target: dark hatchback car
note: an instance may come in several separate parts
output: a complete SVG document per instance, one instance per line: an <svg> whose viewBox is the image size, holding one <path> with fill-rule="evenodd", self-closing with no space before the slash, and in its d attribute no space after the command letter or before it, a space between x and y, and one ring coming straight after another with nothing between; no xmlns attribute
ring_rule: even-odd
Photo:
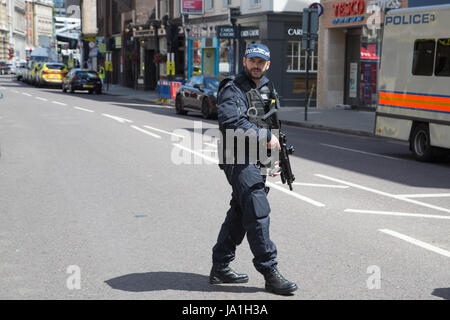
<svg viewBox="0 0 450 320"><path fill-rule="evenodd" d="M90 93L96 92L98 94L102 94L102 83L97 73L97 72L91 70L77 69L72 69L66 76L63 82L62 87L62 92L67 92L68 91L72 93L76 90L86 90Z"/></svg>
<svg viewBox="0 0 450 320"><path fill-rule="evenodd" d="M217 117L217 90L221 80L221 78L208 76L202 76L194 76L186 82L186 84L178 88L175 102L177 114L185 114L189 111L201 112L204 118L208 119Z"/></svg>

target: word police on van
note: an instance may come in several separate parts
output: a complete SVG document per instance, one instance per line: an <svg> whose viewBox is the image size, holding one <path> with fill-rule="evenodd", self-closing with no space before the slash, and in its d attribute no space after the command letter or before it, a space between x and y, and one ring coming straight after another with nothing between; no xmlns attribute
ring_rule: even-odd
<svg viewBox="0 0 450 320"><path fill-rule="evenodd" d="M394 24L392 25L397 25L404 24L402 25L419 24L428 24L433 22L436 21L436 14L424 13L422 14L413 14L405 15L387 16L386 18L385 25Z"/></svg>

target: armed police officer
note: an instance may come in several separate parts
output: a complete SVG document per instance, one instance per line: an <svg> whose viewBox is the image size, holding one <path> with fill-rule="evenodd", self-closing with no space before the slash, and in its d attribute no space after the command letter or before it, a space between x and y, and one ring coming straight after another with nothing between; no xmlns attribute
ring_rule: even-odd
<svg viewBox="0 0 450 320"><path fill-rule="evenodd" d="M223 80L219 88L218 99L218 115L219 127L222 132L222 139L219 152L222 156L220 166L232 188L232 197L225 221L222 225L212 255L213 264L210 275L210 284L229 283L248 283L248 276L244 274L239 274L232 270L229 265L234 260L236 248L246 235L251 250L254 256L253 263L256 269L264 276L266 290L278 294L290 294L298 289L296 284L285 279L279 272L277 268L277 248L269 237L270 209L267 194L269 188L265 186L266 176L260 168L265 166L257 159L253 162L249 154L249 144L247 140L244 156L239 157L234 144L230 145L226 135L239 131L246 133L252 131L255 135L258 146L265 146L267 152L280 150L280 144L276 135L262 125L259 118L254 116L262 107L257 101L252 100L250 92L258 91L261 99L274 98L274 90L273 85L264 75L270 65L270 51L264 44L250 44L247 49L243 60L244 70L233 79ZM237 161L238 158L244 161Z"/></svg>

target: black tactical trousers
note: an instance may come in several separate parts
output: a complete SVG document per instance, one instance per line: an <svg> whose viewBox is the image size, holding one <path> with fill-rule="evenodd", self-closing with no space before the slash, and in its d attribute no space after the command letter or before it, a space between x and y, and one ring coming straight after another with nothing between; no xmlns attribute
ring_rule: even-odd
<svg viewBox="0 0 450 320"><path fill-rule="evenodd" d="M262 176L259 167L253 164L241 165L236 165L224 164L223 169L228 181L232 187L233 191L229 209L225 220L220 230L217 242L213 249L213 263L218 264L227 265L234 260L236 247L241 243L246 233L250 248L254 256L253 263L255 267L259 272L264 273L273 269L276 265L277 250L275 245L269 238L270 208L265 189L265 176Z"/></svg>

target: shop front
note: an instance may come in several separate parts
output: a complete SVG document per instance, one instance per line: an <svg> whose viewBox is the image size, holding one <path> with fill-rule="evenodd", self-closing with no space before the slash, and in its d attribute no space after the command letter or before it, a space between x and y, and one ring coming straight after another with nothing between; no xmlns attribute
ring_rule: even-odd
<svg viewBox="0 0 450 320"><path fill-rule="evenodd" d="M280 97L282 106L297 107L303 106L307 103L306 90L306 82L311 90L316 87L317 69L317 43L315 50L311 51L307 59L306 49L302 47L302 13L285 12L287 13L268 13L243 16L238 18L237 22L240 26L240 35L238 49L239 53L238 60L238 72L242 70L242 59L244 55L245 49L250 43L262 43L268 46L271 52L271 65L267 75L274 83ZM310 106L315 106L315 92L310 102ZM308 61L309 79L307 82L307 63Z"/></svg>
<svg viewBox="0 0 450 320"><path fill-rule="evenodd" d="M191 25L186 29L187 33L187 63L186 68L187 78L197 75L214 76L228 76L235 73L234 60L235 62L235 46L236 30L233 26L224 24L211 24L209 25Z"/></svg>
<svg viewBox="0 0 450 320"><path fill-rule="evenodd" d="M385 10L403 8L408 7L408 0L358 0L350 1L322 0L321 3L324 9L323 14L320 18L319 37L318 97L318 108L333 108L337 105L344 105L372 110L376 108L378 98L377 89L378 74L381 56L384 14Z"/></svg>

